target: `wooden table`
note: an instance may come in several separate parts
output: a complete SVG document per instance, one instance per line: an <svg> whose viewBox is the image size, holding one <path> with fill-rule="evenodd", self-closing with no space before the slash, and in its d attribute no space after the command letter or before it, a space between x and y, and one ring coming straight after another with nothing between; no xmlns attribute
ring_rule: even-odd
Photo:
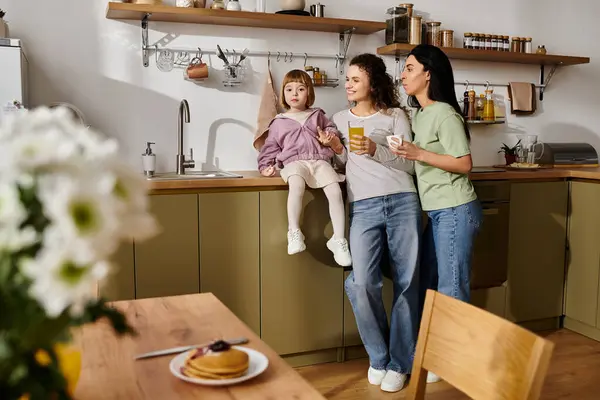
<svg viewBox="0 0 600 400"><path fill-rule="evenodd" d="M260 400L279 399L317 400L325 398L306 381L244 324L211 293L188 295L117 302L111 303L125 313L129 321L140 333L136 338L117 338L109 326L102 322L84 327L75 334L76 341L82 351L82 371L75 395L76 400L108 399L113 400L155 399L160 400L183 399L228 399ZM169 363L175 355L164 356L134 361L133 356L140 353L177 346L202 343L219 338L247 337L250 341L245 346L258 350L269 358L269 368L257 377L243 383L227 387L212 387L196 385L179 380L169 372Z"/></svg>

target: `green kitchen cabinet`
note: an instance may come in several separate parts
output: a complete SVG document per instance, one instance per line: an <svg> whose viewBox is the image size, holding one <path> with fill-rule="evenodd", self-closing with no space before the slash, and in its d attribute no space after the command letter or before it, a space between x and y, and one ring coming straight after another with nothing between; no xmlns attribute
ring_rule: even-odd
<svg viewBox="0 0 600 400"><path fill-rule="evenodd" d="M151 212L155 215L161 231L158 235L142 243L135 243L135 270L136 298L144 298L199 293L199 265L198 194L173 194L171 195L154 195L150 197Z"/></svg>
<svg viewBox="0 0 600 400"><path fill-rule="evenodd" d="M553 318L557 320L562 316L564 291L565 263L565 250L567 229L568 185L567 181L552 181L548 182L531 182L515 183L511 185L509 230L508 279L506 313L508 319L519 323Z"/></svg>
<svg viewBox="0 0 600 400"><path fill-rule="evenodd" d="M135 276L134 253L134 246L133 240L122 242L110 260L114 269L104 282L100 285L100 294L109 301L130 300L135 299Z"/></svg>
<svg viewBox="0 0 600 400"><path fill-rule="evenodd" d="M199 193L200 261L200 292L211 292L218 298L239 318L257 334L260 335L260 316L259 245L260 241L259 192Z"/></svg>
<svg viewBox="0 0 600 400"><path fill-rule="evenodd" d="M326 242L332 233L327 200L321 190L307 190L304 196L301 228L305 236L307 249L300 254L287 255L287 191L264 191L260 193L261 324L261 338L280 355L287 355L343 347L343 269L337 266L330 251L326 247Z"/></svg>
<svg viewBox="0 0 600 400"><path fill-rule="evenodd" d="M571 191L569 233L569 259L567 264L565 314L568 319L573 320L591 327L600 327L599 287L600 267L600 184L585 182L571 182Z"/></svg>

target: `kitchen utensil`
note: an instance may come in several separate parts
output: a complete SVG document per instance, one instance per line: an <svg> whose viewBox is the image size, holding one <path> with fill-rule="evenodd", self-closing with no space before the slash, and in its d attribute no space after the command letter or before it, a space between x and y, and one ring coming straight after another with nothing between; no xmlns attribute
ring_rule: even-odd
<svg viewBox="0 0 600 400"><path fill-rule="evenodd" d="M319 3L318 3L310 6L310 13L312 16L319 17L324 17L324 7L326 6Z"/></svg>
<svg viewBox="0 0 600 400"><path fill-rule="evenodd" d="M245 48L240 56L240 57L238 61L234 66L239 66L242 61L246 58L249 53L249 49L247 48Z"/></svg>
<svg viewBox="0 0 600 400"><path fill-rule="evenodd" d="M232 66L222 50L218 44L217 43L218 57L218 58L222 60L225 64L226 68L226 71L229 71L229 74L234 78L236 77L236 73L235 68L232 68Z"/></svg>
<svg viewBox="0 0 600 400"><path fill-rule="evenodd" d="M200 345L192 345L176 347L144 353L136 356L133 358L136 360L155 357L159 356L172 354L181 353L191 350L195 348L204 347L210 345L215 341L211 341ZM231 345L243 344L248 343L248 339L244 337L234 339L226 340L227 343Z"/></svg>

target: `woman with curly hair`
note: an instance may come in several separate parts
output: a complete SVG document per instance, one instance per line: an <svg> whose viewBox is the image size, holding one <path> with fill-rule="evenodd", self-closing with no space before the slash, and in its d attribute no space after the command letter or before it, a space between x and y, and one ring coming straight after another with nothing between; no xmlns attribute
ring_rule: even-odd
<svg viewBox="0 0 600 400"><path fill-rule="evenodd" d="M406 112L400 106L397 89L381 58L372 54L361 54L352 59L348 68L345 86L348 100L354 105L349 109L339 112L332 117L334 122L351 147L338 158L346 167L346 178L350 213L349 244L353 262L352 271L345 282L345 290L352 306L361 338L369 355L368 381L386 391L393 392L401 390L411 369L418 331L418 291L417 270L421 224L421 210L413 176L415 164L390 152L386 136L402 134L405 141L412 141L410 124ZM389 327L382 297L383 276L381 265L383 260L389 261L394 293ZM349 137L349 127L358 124L364 127L364 137Z"/></svg>

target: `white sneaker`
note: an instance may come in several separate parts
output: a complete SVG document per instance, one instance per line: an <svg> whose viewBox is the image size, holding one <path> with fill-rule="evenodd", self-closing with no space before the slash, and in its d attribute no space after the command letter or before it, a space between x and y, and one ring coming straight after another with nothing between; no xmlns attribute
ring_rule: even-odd
<svg viewBox="0 0 600 400"><path fill-rule="evenodd" d="M439 376L432 372L428 372L427 377L427 383L436 383L442 380L441 379Z"/></svg>
<svg viewBox="0 0 600 400"><path fill-rule="evenodd" d="M333 254L335 260L339 265L344 267L352 265L352 260L349 249L348 245L348 241L344 238L340 239L335 239L333 236L327 243L327 247Z"/></svg>
<svg viewBox="0 0 600 400"><path fill-rule="evenodd" d="M391 370L388 370L381 384L381 390L388 392L398 392L403 388L407 378L406 374L399 373Z"/></svg>
<svg viewBox="0 0 600 400"><path fill-rule="evenodd" d="M298 229L288 231L287 235L288 243L288 254L291 255L302 252L307 248L304 242L305 237L299 229Z"/></svg>
<svg viewBox="0 0 600 400"><path fill-rule="evenodd" d="M372 367L369 367L368 374L368 380L370 384L379 386L386 375L386 371L384 370L379 370Z"/></svg>

